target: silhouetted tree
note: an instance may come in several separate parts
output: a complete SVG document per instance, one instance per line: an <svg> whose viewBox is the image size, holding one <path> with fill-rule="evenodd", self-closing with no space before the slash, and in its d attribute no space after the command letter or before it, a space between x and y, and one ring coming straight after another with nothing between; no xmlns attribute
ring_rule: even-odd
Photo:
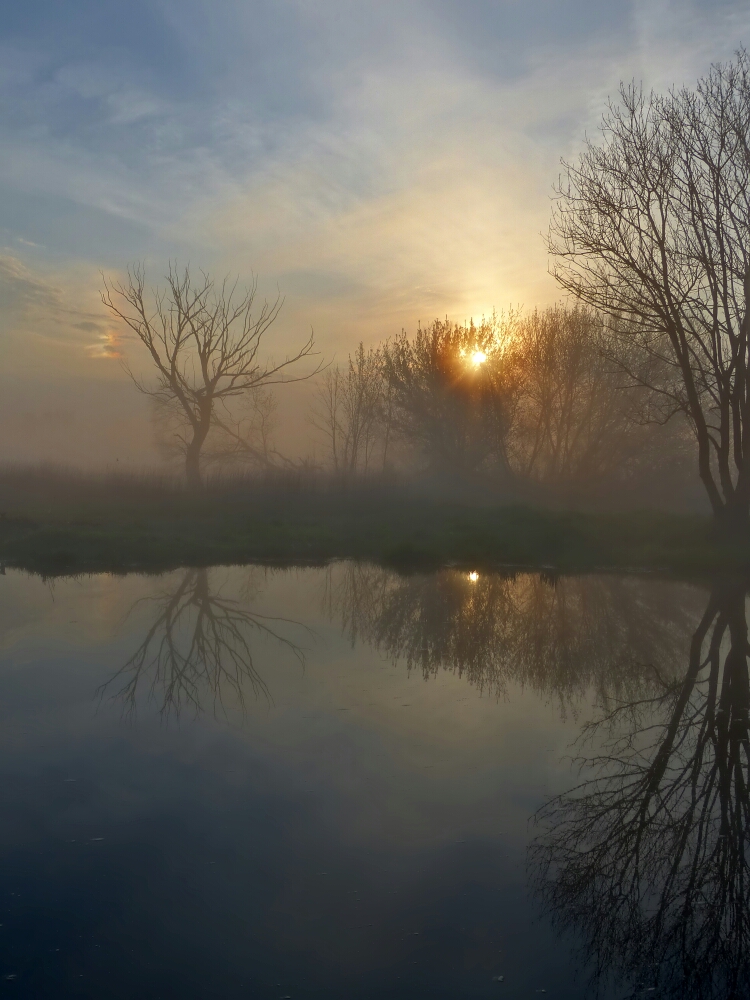
<svg viewBox="0 0 750 1000"><path fill-rule="evenodd" d="M661 675L661 689L619 705L585 732L592 738L603 725L607 735L600 753L584 762L588 775L578 787L548 804L538 817L543 829L529 853L534 882L556 923L581 933L598 978L619 972L631 978L635 996L647 991L681 1000L739 1000L750 995L750 819L748 717L749 698L748 647L744 583L728 581L716 586L692 639L686 671L680 676Z"/></svg>
<svg viewBox="0 0 750 1000"><path fill-rule="evenodd" d="M180 414L188 431L179 439L184 452L187 482L193 487L201 484L201 451L212 428L220 427L239 447L252 448L225 417L228 402L275 383L309 378L311 373L289 379L287 369L313 354L312 334L298 351L279 362L262 360L261 351L264 336L278 316L282 303L278 297L273 303L264 302L255 313L257 279L243 290L226 278L219 286L204 272L195 283L187 267L181 275L170 266L165 287L146 293L144 267L137 265L129 270L126 284L105 282L101 301L134 332L147 349L158 374L155 387L132 376L139 389Z"/></svg>
<svg viewBox="0 0 750 1000"><path fill-rule="evenodd" d="M515 316L503 320L494 316L477 324L462 325L437 320L410 339L405 332L382 346L386 378L391 394L394 428L423 458L431 468L443 471L470 472L489 467L505 471L509 469L507 447L515 402L514 387L507 377L508 370L503 362L505 349L512 334Z"/></svg>
<svg viewBox="0 0 750 1000"><path fill-rule="evenodd" d="M575 163L565 163L551 225L549 245L557 281L580 300L610 316L625 348L622 367L634 381L662 397L662 420L679 411L687 416L697 439L699 473L717 520L730 527L746 527L750 502L750 218L750 63L743 49L732 63L714 66L693 91L682 87L662 97L633 85L621 88L619 101L611 103L602 121L600 142L590 140ZM632 366L633 344L640 361Z"/></svg>
<svg viewBox="0 0 750 1000"><path fill-rule="evenodd" d="M581 306L568 307L560 305L520 318L509 351L508 363L514 366L518 397L516 417L511 435L512 446L511 461L516 474L548 486L584 495L594 487L607 483L621 485L636 476L650 456L649 439L657 434L663 447L667 435L648 425L647 400L640 389L626 383L621 370L609 358L611 333L600 314ZM669 440L669 452L680 456L680 440L674 433Z"/></svg>

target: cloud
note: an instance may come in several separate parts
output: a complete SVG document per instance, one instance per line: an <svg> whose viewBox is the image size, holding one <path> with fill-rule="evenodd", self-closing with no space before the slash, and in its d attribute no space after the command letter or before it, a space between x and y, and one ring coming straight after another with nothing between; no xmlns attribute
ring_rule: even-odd
<svg viewBox="0 0 750 1000"><path fill-rule="evenodd" d="M121 338L118 331L114 329L111 329L97 334L97 338L95 343L87 345L86 350L89 356L93 358L112 359L119 359L123 357Z"/></svg>
<svg viewBox="0 0 750 1000"><path fill-rule="evenodd" d="M5 370L16 361L40 369L65 367L74 371L84 356L96 358L118 358L121 354L119 333L101 308L96 308L96 290L90 274L78 274L74 271L58 275L49 275L32 268L12 253L0 253L0 309L6 345L11 344L10 357L6 351Z"/></svg>
<svg viewBox="0 0 750 1000"><path fill-rule="evenodd" d="M0 308L4 314L21 315L39 311L55 314L59 311L62 299L62 292L59 287L35 274L16 257L9 253L0 254Z"/></svg>

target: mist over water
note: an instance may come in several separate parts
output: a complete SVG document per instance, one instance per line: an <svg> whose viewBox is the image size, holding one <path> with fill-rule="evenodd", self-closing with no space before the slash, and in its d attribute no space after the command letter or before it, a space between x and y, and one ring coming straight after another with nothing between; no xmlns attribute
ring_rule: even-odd
<svg viewBox="0 0 750 1000"><path fill-rule="evenodd" d="M731 771L742 750L742 674L736 674L726 745L704 741L690 771L690 732L711 712L711 688L728 691L723 651L718 683L711 665L738 604L734 593L635 577L506 576L453 570L406 576L363 564L340 563L321 569L278 571L249 567L182 570L156 577L102 575L50 582L11 570L2 579L3 826L0 847L2 974L17 995L32 997L373 997L538 995L624 997L656 985L663 995L729 998L746 982L746 898L732 893L745 868L746 786ZM682 897L658 894L697 859L704 874L692 921L715 920L714 951L690 967L669 922ZM661 806L682 817L683 853L671 878L649 844L666 836ZM629 870L627 842L611 857L600 853L627 824L633 807L650 868ZM691 841L691 782L678 776L704 768L709 778L696 851ZM621 886L608 924L590 927L581 893L611 894L610 878ZM598 794L610 796L596 826L568 832ZM734 790L727 800L711 778L725 758ZM639 766L651 791L647 806L632 796ZM690 651L702 626L707 642L696 674ZM663 919L658 927L648 921L660 899ZM611 784L587 790L579 783L588 779Z"/></svg>

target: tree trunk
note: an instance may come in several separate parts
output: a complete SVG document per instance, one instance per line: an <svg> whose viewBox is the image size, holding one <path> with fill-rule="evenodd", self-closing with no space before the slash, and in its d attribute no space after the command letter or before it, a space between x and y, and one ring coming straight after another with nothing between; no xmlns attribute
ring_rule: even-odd
<svg viewBox="0 0 750 1000"><path fill-rule="evenodd" d="M202 484L202 480L200 470L200 447L195 447L195 438L187 448L185 469L188 488L195 489L200 488Z"/></svg>
<svg viewBox="0 0 750 1000"><path fill-rule="evenodd" d="M210 410L201 422L193 427L193 436L187 447L185 455L185 467L187 486L192 489L199 489L202 485L202 480L200 468L200 458L201 450L210 429Z"/></svg>

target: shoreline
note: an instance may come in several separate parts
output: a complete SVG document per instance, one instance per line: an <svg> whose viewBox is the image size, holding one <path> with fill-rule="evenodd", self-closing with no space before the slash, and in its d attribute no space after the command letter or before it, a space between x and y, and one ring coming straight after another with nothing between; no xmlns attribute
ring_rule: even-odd
<svg viewBox="0 0 750 1000"><path fill-rule="evenodd" d="M448 566L509 572L652 572L689 577L728 573L745 575L750 568L750 536L739 543L718 542L711 517L648 511L605 513L548 510L519 505L483 507L402 497L374 498L296 494L225 496L186 493L179 496L69 496L51 503L43 497L0 497L0 561L4 566L55 576L98 572L162 572L181 567L256 563L288 566L319 565L338 559L365 560L408 572Z"/></svg>

